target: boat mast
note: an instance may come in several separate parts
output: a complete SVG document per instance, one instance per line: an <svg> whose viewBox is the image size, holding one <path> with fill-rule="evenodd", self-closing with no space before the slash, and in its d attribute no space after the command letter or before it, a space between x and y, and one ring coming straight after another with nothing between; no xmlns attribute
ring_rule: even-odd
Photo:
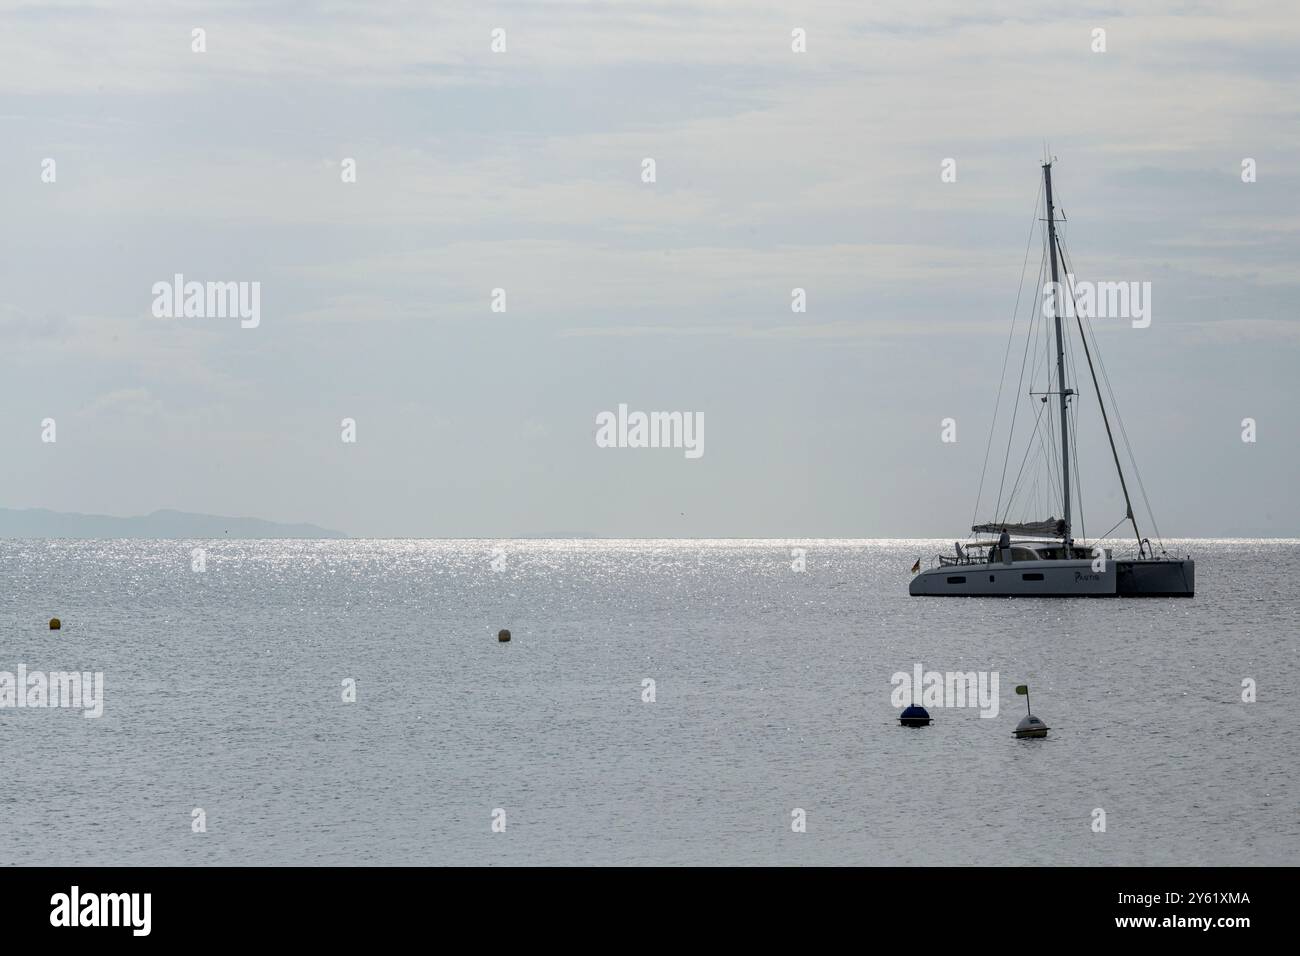
<svg viewBox="0 0 1300 956"><path fill-rule="evenodd" d="M1054 320L1057 357L1057 372L1060 404L1062 477L1063 497L1064 540L1067 545L1072 541L1071 530L1069 451L1068 410L1068 397L1073 393L1066 386L1062 328L1059 298L1060 286L1058 278L1057 244L1052 196L1051 173L1051 160L1043 164L1045 187L1052 289L1052 308Z"/></svg>

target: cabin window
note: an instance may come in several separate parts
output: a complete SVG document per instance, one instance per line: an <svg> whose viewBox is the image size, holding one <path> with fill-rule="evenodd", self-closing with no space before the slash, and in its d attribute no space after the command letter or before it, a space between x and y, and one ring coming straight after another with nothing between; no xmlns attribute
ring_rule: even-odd
<svg viewBox="0 0 1300 956"><path fill-rule="evenodd" d="M1033 551L1029 549L1012 547L1011 552L1013 561L1028 561L1039 560L1039 556Z"/></svg>
<svg viewBox="0 0 1300 956"><path fill-rule="evenodd" d="M952 584L962 584L966 583L966 576L951 576L947 578L947 583Z"/></svg>
<svg viewBox="0 0 1300 956"><path fill-rule="evenodd" d="M1026 581L1043 581L1045 576L1041 573L1022 573L1022 579Z"/></svg>

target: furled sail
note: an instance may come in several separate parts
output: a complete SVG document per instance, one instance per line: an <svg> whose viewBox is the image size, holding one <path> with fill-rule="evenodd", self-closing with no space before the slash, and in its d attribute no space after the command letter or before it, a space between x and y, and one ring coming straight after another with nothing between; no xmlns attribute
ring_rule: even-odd
<svg viewBox="0 0 1300 956"><path fill-rule="evenodd" d="M1015 523L989 523L972 526L972 532L998 534L1005 529L1010 535L1029 536L1048 536L1062 538L1067 536L1066 524L1063 519L1050 518L1044 521Z"/></svg>

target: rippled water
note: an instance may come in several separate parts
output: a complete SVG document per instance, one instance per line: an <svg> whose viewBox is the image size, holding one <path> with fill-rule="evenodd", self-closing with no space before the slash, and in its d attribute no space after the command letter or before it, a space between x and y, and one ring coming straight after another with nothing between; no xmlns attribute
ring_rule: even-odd
<svg viewBox="0 0 1300 956"><path fill-rule="evenodd" d="M104 671L104 717L50 709L0 709L7 782L0 790L0 862L62 864L818 863L823 864L1294 864L1300 861L1297 779L1297 541L1180 541L1198 560L1194 600L923 599L906 595L911 561L950 544L912 541L9 541L0 541L0 669ZM973 709L935 710L931 728L899 728L889 677L918 663L937 671L998 671L1001 713L988 720ZM1015 741L1011 732L1025 706L1012 687L1029 682L1034 709L1053 729L1045 741ZM1242 679L1258 681L1258 703L1242 704ZM792 571L792 547L807 548L807 572ZM807 832L791 832L792 809L806 810ZM207 833L191 832L193 808L205 810ZM357 702L342 702L343 679L356 679ZM191 570L194 547L206 548L206 572ZM491 832L493 809L505 809L506 832ZM1094 807L1106 811L1106 833L1092 832ZM642 702L644 679L655 680L655 703Z"/></svg>

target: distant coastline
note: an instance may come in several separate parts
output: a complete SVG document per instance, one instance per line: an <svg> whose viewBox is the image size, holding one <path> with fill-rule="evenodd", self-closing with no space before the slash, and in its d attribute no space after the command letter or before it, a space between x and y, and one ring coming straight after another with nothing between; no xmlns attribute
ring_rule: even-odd
<svg viewBox="0 0 1300 956"><path fill-rule="evenodd" d="M309 524L287 524L249 517L231 517L166 510L157 510L147 515L126 517L60 512L44 509L0 509L0 538L141 538L150 539L229 538L300 539L343 539L349 537L345 533Z"/></svg>

